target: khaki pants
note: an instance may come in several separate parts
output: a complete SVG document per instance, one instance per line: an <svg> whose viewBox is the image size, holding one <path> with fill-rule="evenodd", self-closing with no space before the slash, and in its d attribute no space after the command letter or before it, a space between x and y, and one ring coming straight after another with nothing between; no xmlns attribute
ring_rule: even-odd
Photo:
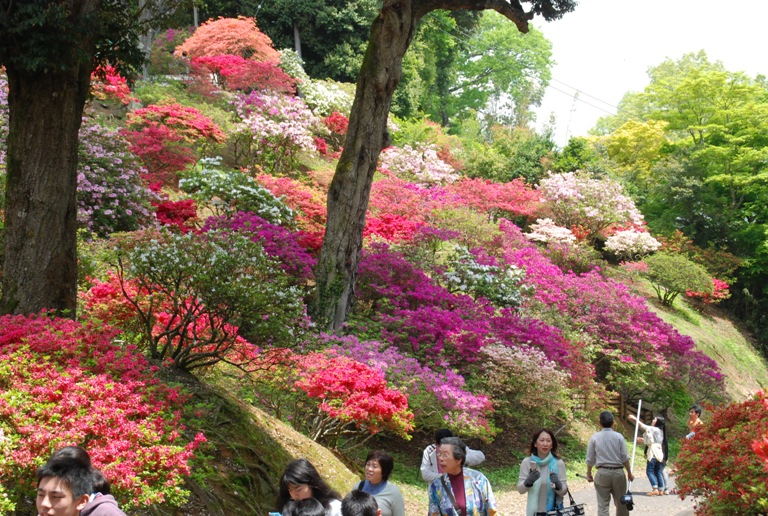
<svg viewBox="0 0 768 516"><path fill-rule="evenodd" d="M629 512L626 507L620 503L620 497L626 494L627 484L624 469L611 469L599 468L594 477L594 482L598 503L598 516L609 516L609 509L612 496L616 509L616 516L629 516Z"/></svg>

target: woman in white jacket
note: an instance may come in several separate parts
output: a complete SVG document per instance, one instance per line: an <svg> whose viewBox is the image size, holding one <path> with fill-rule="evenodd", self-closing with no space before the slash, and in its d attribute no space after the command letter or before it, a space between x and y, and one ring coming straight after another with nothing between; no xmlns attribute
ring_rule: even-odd
<svg viewBox="0 0 768 516"><path fill-rule="evenodd" d="M665 419L660 416L654 418L650 426L638 421L638 425L644 432L643 437L638 438L638 443L647 445L645 454L647 461L646 473L653 489L649 494L649 496L663 495L669 488L664 483L663 470L667 456L667 442L665 426ZM635 416L629 414L628 418L632 421L637 421Z"/></svg>

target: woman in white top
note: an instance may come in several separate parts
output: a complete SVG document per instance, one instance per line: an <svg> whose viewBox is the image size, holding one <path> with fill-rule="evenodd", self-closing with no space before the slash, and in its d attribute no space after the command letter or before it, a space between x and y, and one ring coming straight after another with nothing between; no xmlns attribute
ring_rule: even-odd
<svg viewBox="0 0 768 516"><path fill-rule="evenodd" d="M276 510L281 513L285 505L291 500L301 500L313 498L319 501L325 509L326 516L341 516L341 496L328 486L311 463L305 459L297 459L289 463L280 481L280 491L276 503Z"/></svg>
<svg viewBox="0 0 768 516"><path fill-rule="evenodd" d="M643 437L637 439L638 443L646 445L646 453L647 464L646 473L652 486L652 490L648 496L654 496L668 493L668 487L664 483L663 470L666 460L667 452L666 448L667 444L665 428L665 419L659 416L654 418L651 425L646 425L642 422L638 422L638 426L644 431ZM632 421L637 421L636 416L630 415L627 417Z"/></svg>

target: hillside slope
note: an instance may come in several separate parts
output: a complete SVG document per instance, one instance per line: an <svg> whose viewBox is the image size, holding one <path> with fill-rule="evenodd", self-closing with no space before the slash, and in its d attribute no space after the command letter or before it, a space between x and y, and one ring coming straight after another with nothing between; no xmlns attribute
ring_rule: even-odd
<svg viewBox="0 0 768 516"><path fill-rule="evenodd" d="M700 310L685 302L677 301L675 305L676 311L664 310L649 301L649 306L666 322L673 325L679 332L692 337L698 348L717 362L726 377L726 392L733 401L741 401L756 391L768 387L768 361L758 353L747 337L743 334L725 312L715 307L702 306Z"/></svg>

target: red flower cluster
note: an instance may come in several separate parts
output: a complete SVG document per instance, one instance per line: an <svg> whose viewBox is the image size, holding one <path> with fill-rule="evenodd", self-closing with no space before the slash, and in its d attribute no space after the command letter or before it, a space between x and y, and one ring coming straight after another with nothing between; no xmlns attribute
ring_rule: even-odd
<svg viewBox="0 0 768 516"><path fill-rule="evenodd" d="M131 346L122 346L113 342L118 332L108 326L81 323L42 315L37 317L5 316L0 318L0 326L4 330L0 336L0 420L5 421L6 439L2 441L3 458L0 462L0 478L14 478L9 495L19 498L26 495L40 457L46 457L62 446L86 443L94 464L109 479L114 493L121 499L130 499L129 506L161 502L169 496L176 496L185 476L189 475L188 461L204 438L201 434L190 444L181 439L180 408L186 398L178 390L166 387L152 378L147 360Z"/></svg>
<svg viewBox="0 0 768 516"><path fill-rule="evenodd" d="M91 93L94 98L101 100L116 100L126 105L133 101L138 100L132 97L125 77L121 76L113 66L109 65L101 65L94 70L91 76Z"/></svg>

